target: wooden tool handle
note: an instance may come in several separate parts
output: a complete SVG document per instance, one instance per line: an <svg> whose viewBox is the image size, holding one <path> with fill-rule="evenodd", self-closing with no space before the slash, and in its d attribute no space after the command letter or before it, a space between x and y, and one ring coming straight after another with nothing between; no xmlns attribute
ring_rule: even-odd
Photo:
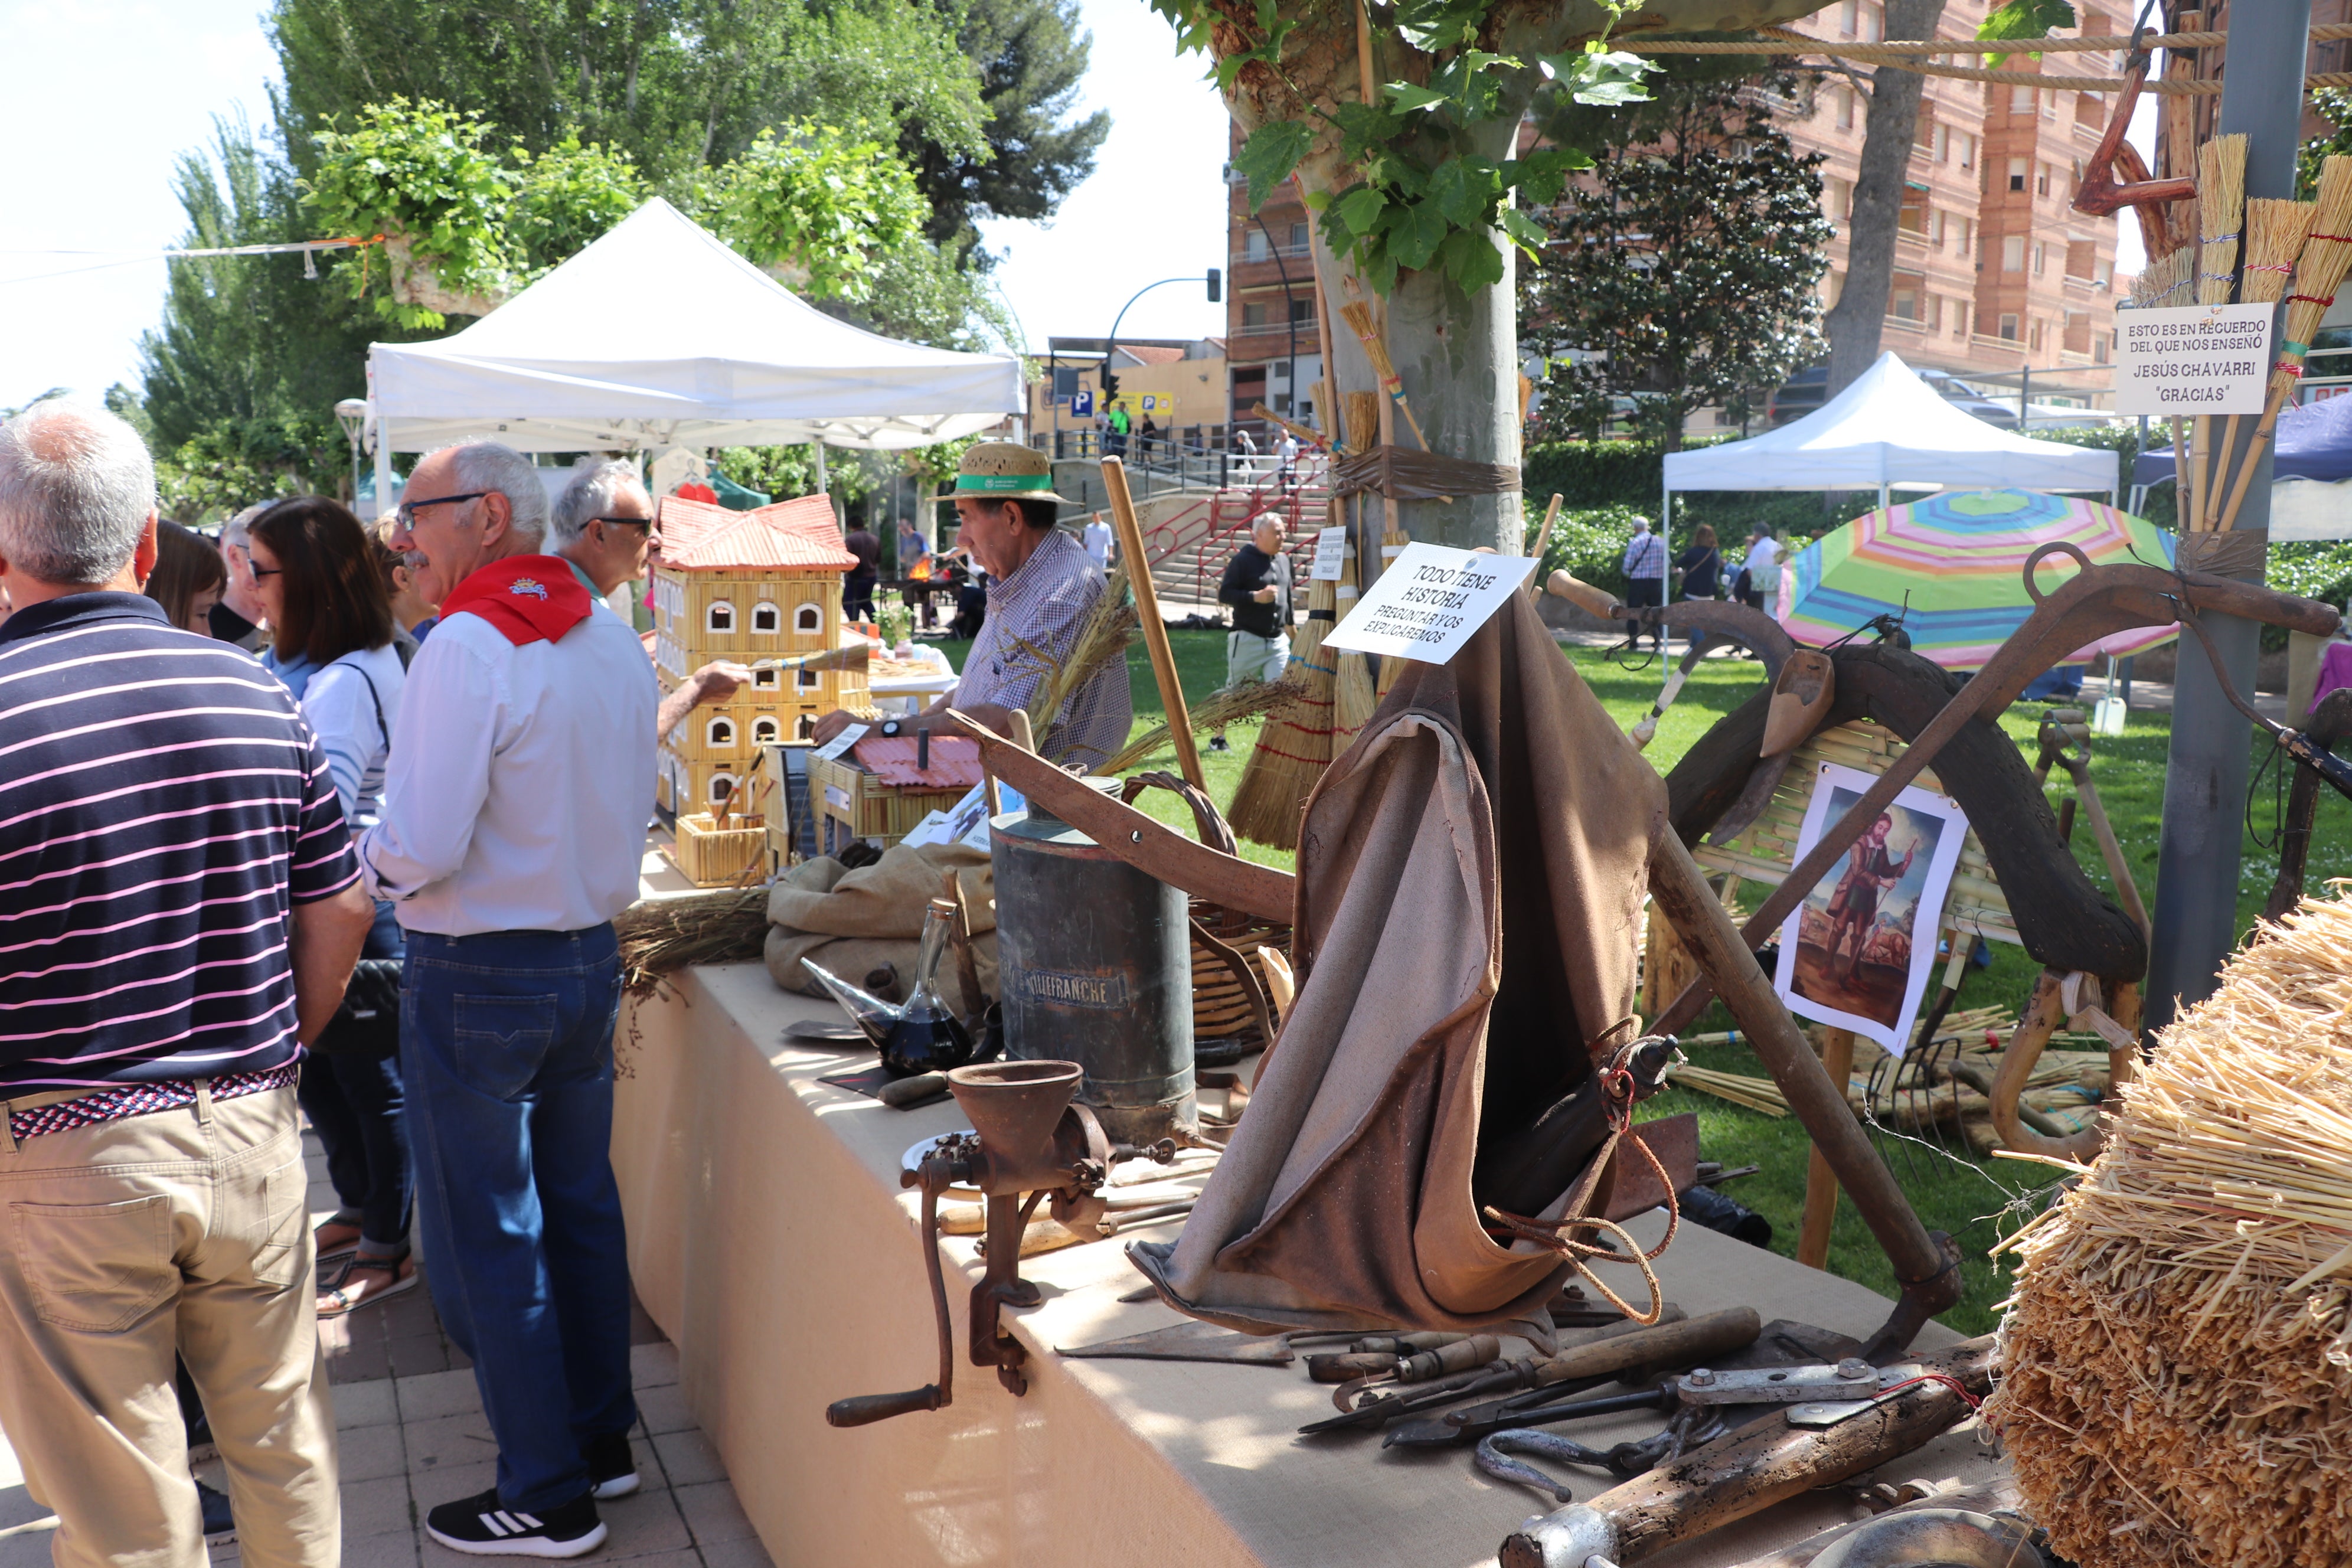
<svg viewBox="0 0 2352 1568"><path fill-rule="evenodd" d="M1318 1384L1341 1384L1362 1378L1390 1375L1398 1366L1398 1357L1392 1353L1350 1352L1308 1355L1306 1359L1307 1371L1311 1380Z"/></svg>
<svg viewBox="0 0 2352 1568"><path fill-rule="evenodd" d="M1547 590L1551 595L1566 599L1601 619L1616 619L1624 607L1620 602L1601 589L1578 579L1564 570L1555 570L1548 580Z"/></svg>
<svg viewBox="0 0 2352 1568"><path fill-rule="evenodd" d="M1500 1340L1495 1335L1478 1334L1439 1348L1420 1352L1405 1359L1398 1367L1398 1381L1402 1384L1415 1384L1485 1366L1500 1358Z"/></svg>
<svg viewBox="0 0 2352 1568"><path fill-rule="evenodd" d="M1177 668L1157 603L1154 581L1121 458L1104 458L1101 466L1105 492L1110 503L1121 562L1126 568L1181 774L1195 789L1206 786Z"/></svg>
<svg viewBox="0 0 2352 1568"><path fill-rule="evenodd" d="M1665 1322L1575 1347L1543 1363L1537 1373L1538 1387L1567 1381L1607 1376L1636 1368L1685 1365L1734 1352L1753 1343L1760 1332L1761 1321L1755 1309L1739 1306L1677 1322Z"/></svg>
<svg viewBox="0 0 2352 1568"><path fill-rule="evenodd" d="M898 1393L850 1397L828 1405L825 1414L828 1425L837 1428L856 1427L902 1415L940 1409L946 1405L937 1385L926 1385L921 1388Z"/></svg>

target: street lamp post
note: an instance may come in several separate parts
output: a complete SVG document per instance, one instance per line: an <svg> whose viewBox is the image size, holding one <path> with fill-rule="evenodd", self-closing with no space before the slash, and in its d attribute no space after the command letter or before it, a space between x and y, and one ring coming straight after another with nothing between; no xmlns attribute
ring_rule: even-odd
<svg viewBox="0 0 2352 1568"><path fill-rule="evenodd" d="M1254 214L1253 217L1265 239L1270 252L1276 264L1285 295L1289 340L1288 373L1291 404L1290 412L1295 417L1298 404L1297 364L1297 320L1291 286L1281 248L1276 245L1262 215ZM1327 377L1331 374L1328 366L1325 373Z"/></svg>
<svg viewBox="0 0 2352 1568"><path fill-rule="evenodd" d="M1110 332L1105 342L1102 375L1105 381L1103 395L1107 406L1117 385L1110 368L1111 354L1115 352L1118 333L1127 311L1146 294L1159 288L1177 283L1201 281L1205 283L1207 302L1215 303L1221 300L1222 269L1211 267L1204 274L1164 279L1145 286L1129 300L1115 318Z"/></svg>

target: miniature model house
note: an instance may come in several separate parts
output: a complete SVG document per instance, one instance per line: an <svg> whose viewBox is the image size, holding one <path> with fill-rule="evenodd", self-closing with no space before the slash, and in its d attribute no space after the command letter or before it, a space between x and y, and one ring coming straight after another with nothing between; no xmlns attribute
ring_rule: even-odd
<svg viewBox="0 0 2352 1568"><path fill-rule="evenodd" d="M664 692L674 689L701 666L719 658L747 665L840 647L842 576L856 561L843 545L828 499L816 494L741 513L674 495L663 500L658 516L662 544L651 596L655 618L654 658ZM747 808L761 774L761 745L806 737L819 715L843 706L864 706L866 687L860 672L761 669L727 702L698 708L663 744L657 798L673 812L706 811L732 786L742 791L737 807Z"/></svg>

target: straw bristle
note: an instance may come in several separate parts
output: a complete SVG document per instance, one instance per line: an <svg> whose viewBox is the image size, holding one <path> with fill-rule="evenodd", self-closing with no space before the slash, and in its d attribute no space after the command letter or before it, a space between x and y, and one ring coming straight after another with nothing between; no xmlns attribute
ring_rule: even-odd
<svg viewBox="0 0 2352 1568"><path fill-rule="evenodd" d="M2180 1016L2123 1094L2106 1149L2060 1202L2009 1243L2023 1261L2002 1334L2003 1382L1984 1414L2001 1434L2030 1511L2064 1558L2125 1568L2169 1568L2190 1563L2266 1568L2346 1561L2352 1545L2352 904L2338 897L2308 900L2230 962L2216 993Z"/></svg>
<svg viewBox="0 0 2352 1568"><path fill-rule="evenodd" d="M1376 689L1377 699L1385 700L1402 668L1402 662L1391 655L1379 659ZM1383 571L1411 542L1409 533L1393 528L1383 533L1382 543Z"/></svg>
<svg viewBox="0 0 2352 1568"><path fill-rule="evenodd" d="M2309 237L2298 262L2279 356L2281 362L2300 367L2305 352L2294 345L2308 343L2352 266L2352 156L2334 155L2325 159ZM2274 398L2291 390L2296 376L2286 370L2275 370L2271 389Z"/></svg>
<svg viewBox="0 0 2352 1568"><path fill-rule="evenodd" d="M1368 452L1379 445L1379 398L1377 393L1350 391L1342 395L1347 445L1354 452Z"/></svg>
<svg viewBox="0 0 2352 1568"><path fill-rule="evenodd" d="M2256 198L2247 202L2247 258L2241 283L2241 303L2269 303L2283 299L2311 230L2316 203Z"/></svg>
<svg viewBox="0 0 2352 1568"><path fill-rule="evenodd" d="M1221 732L1231 725L1267 715L1287 711L1306 695L1304 681L1286 673L1283 679L1273 682L1257 681L1218 689L1188 707L1189 726L1196 731ZM1171 749L1172 729L1164 721L1141 733L1093 771L1105 776L1119 773Z"/></svg>
<svg viewBox="0 0 2352 1568"><path fill-rule="evenodd" d="M1024 655L1044 667L1045 674L1034 690L1027 710L1034 736L1042 744L1069 698L1110 663L1123 658L1129 647L1140 636L1140 621L1136 608L1128 602L1128 574L1124 565L1112 570L1067 655L1059 661L1051 660L1041 649L1023 640L1020 644Z"/></svg>
<svg viewBox="0 0 2352 1568"><path fill-rule="evenodd" d="M2196 254L2195 247L2184 246L2151 263L2134 279L2130 302L2133 309L2168 308L2188 302L2181 298L2191 279Z"/></svg>
<svg viewBox="0 0 2352 1568"><path fill-rule="evenodd" d="M1385 386L1396 383L1396 374L1383 338L1375 322L1370 303L1360 300L1347 302L1340 307L1343 317L1363 345L1376 375Z"/></svg>
<svg viewBox="0 0 2352 1568"><path fill-rule="evenodd" d="M1334 624L1335 584L1318 580L1309 584L1307 621L1294 630L1286 678L1297 678L1305 689L1294 709L1265 724L1246 764L1226 816L1237 835L1276 848L1296 848L1305 799L1331 759L1334 668L1323 656L1323 640Z"/></svg>
<svg viewBox="0 0 2352 1568"><path fill-rule="evenodd" d="M625 988L631 995L644 997L657 990L667 974L691 964L732 962L761 956L766 940L769 891L766 888L727 889L641 900L614 919Z"/></svg>
<svg viewBox="0 0 2352 1568"><path fill-rule="evenodd" d="M1356 651L1334 650L1335 675L1333 756L1335 760L1352 744L1378 706L1378 693L1370 656ZM1343 620L1357 602L1362 565L1352 552L1345 562L1338 597L1339 617Z"/></svg>
<svg viewBox="0 0 2352 1568"><path fill-rule="evenodd" d="M2248 139L2243 133L2217 137L2199 149L2200 176L2198 186L2202 233L2197 303L2210 305L2229 303L2237 263L2244 213L2244 174Z"/></svg>

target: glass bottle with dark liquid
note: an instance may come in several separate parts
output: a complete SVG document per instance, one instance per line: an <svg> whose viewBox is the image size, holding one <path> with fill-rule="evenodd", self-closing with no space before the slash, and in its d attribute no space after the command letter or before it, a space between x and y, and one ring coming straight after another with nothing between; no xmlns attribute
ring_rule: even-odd
<svg viewBox="0 0 2352 1568"><path fill-rule="evenodd" d="M895 1075L903 1077L961 1067L973 1059L971 1035L936 993L936 976L949 941L954 906L944 900L934 900L929 906L919 948L915 987L879 1046L884 1065Z"/></svg>

